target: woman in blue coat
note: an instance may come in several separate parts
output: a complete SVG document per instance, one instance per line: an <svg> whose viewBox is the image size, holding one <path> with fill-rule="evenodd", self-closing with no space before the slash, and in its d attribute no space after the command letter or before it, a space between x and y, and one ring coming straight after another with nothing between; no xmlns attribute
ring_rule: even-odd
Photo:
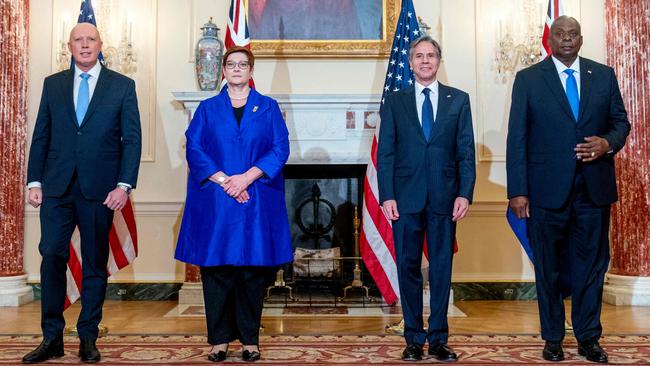
<svg viewBox="0 0 650 366"><path fill-rule="evenodd" d="M210 361L219 362L226 360L228 344L238 338L243 346L242 358L246 361L257 361L260 357L258 342L265 284L279 266L293 260L284 192L284 181L282 170L289 156L288 132L277 102L249 87L254 65L254 57L250 50L233 46L224 55L223 67L227 86L216 96L202 102L197 109L186 133L189 174L185 207L175 256L177 260L200 266L203 287L209 343L213 346L208 356Z"/></svg>

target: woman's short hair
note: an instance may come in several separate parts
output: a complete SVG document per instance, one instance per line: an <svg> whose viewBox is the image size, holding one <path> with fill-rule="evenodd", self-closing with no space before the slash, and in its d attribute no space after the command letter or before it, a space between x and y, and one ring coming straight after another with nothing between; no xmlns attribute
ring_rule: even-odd
<svg viewBox="0 0 650 366"><path fill-rule="evenodd" d="M230 48L225 52L225 53L222 60L222 65L225 66L229 56L234 53L240 52L245 54L248 60L251 70L253 67L255 58L252 52L247 48L239 46L235 46Z"/></svg>

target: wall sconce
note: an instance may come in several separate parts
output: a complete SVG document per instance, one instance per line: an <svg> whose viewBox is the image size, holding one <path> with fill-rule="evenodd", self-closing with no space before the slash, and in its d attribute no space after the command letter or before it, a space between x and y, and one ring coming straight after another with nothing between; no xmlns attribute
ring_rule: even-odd
<svg viewBox="0 0 650 366"><path fill-rule="evenodd" d="M505 26L503 21L498 21L498 29L497 42L495 54L495 65L498 74L504 76L514 74L520 69L530 66L538 62L541 56L541 42L543 30L543 26L541 22L541 3L537 8L532 0L528 0L524 2L522 14L516 15L510 18L514 20L521 19L528 23L523 27L517 27L518 23L512 22ZM510 25L514 25L514 28L525 28L520 32L512 33Z"/></svg>
<svg viewBox="0 0 650 366"><path fill-rule="evenodd" d="M128 76L132 76L137 73L137 54L134 48L133 35L133 21L129 20L122 20L122 27L113 23L108 24L106 20L108 18L110 10L105 11L104 6L110 6L110 1L102 2L103 7L95 4L94 11L98 19L104 19L98 25L103 36L102 39L103 43L102 52L104 59L104 65L108 68L119 72ZM61 22L61 32L57 48L56 61L58 71L66 70L70 67L71 61L71 55L67 44L68 40L69 24L68 17L64 16ZM111 44L109 35L104 32L114 32L115 28L121 28L120 36L117 44Z"/></svg>

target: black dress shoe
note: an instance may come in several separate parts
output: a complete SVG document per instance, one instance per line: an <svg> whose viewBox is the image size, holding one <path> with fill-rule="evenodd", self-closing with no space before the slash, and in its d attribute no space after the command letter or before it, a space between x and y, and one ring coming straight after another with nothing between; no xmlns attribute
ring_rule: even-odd
<svg viewBox="0 0 650 366"><path fill-rule="evenodd" d="M207 358L208 358L209 361L216 362L224 362L227 356L227 351L219 351L217 352L209 353Z"/></svg>
<svg viewBox="0 0 650 366"><path fill-rule="evenodd" d="M561 342L546 341L543 351L542 355L544 360L555 362L564 361L564 355Z"/></svg>
<svg viewBox="0 0 650 366"><path fill-rule="evenodd" d="M254 362L260 360L262 354L258 351L252 351L244 350L242 353L242 360L248 362Z"/></svg>
<svg viewBox="0 0 650 366"><path fill-rule="evenodd" d="M445 344L438 344L436 345L430 345L428 350L428 354L434 356L438 361L447 362L456 362L458 359L457 355L453 351L450 347Z"/></svg>
<svg viewBox="0 0 650 366"><path fill-rule="evenodd" d="M580 356L585 356L588 361L600 363L608 363L608 356L604 349L599 345L598 341L594 341L596 342L591 342L579 343L578 348L578 352Z"/></svg>
<svg viewBox="0 0 650 366"><path fill-rule="evenodd" d="M418 361L422 360L422 355L423 353L422 346L415 344L409 344L404 350L402 354L402 360L407 361Z"/></svg>
<svg viewBox="0 0 650 366"><path fill-rule="evenodd" d="M63 338L57 338L52 340L48 339L44 339L37 348L26 355L22 359L22 363L40 363L53 358L59 358L64 356Z"/></svg>
<svg viewBox="0 0 650 366"><path fill-rule="evenodd" d="M82 362L87 363L98 363L101 359L101 355L99 351L96 346L96 340L81 340L79 348L79 356Z"/></svg>

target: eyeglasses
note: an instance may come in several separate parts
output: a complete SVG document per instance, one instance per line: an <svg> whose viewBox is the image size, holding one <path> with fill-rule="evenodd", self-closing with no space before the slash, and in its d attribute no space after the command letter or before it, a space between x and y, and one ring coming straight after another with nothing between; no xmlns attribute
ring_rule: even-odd
<svg viewBox="0 0 650 366"><path fill-rule="evenodd" d="M243 69L248 69L250 65L249 62L245 61L240 61L242 62L226 62L226 68L231 70L237 67L240 69L245 70Z"/></svg>

